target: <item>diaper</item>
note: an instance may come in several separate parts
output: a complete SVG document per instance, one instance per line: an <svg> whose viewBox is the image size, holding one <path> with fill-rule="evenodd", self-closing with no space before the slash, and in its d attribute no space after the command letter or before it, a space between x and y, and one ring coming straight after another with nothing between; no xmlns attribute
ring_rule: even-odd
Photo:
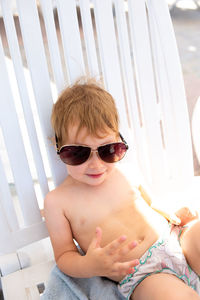
<svg viewBox="0 0 200 300"><path fill-rule="evenodd" d="M128 275L122 280L119 282L118 286L119 290L123 296L129 299L134 290L139 283L147 277L153 274L162 273L172 274L184 281L187 285L191 287L200 295L200 279L198 275L193 271L187 263L186 259L183 253L179 242L179 238L182 230L182 226L176 226L172 225L173 227L165 232L145 253L139 260L139 264L134 268L134 272Z"/></svg>

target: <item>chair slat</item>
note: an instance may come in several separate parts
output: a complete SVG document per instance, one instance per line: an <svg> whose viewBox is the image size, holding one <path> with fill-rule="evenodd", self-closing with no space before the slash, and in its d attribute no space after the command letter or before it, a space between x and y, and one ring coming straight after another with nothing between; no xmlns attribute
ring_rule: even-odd
<svg viewBox="0 0 200 300"><path fill-rule="evenodd" d="M68 1L57 0L57 4L59 20L61 32L62 40L64 51L66 63L70 83L75 81L81 76L85 75L85 68L82 50L80 35L78 22L76 8L76 4L74 0Z"/></svg>
<svg viewBox="0 0 200 300"><path fill-rule="evenodd" d="M140 166L144 173L148 172L147 162L145 159L146 156L144 147L143 136L143 131L140 122L139 114L136 96L136 88L134 78L133 61L132 54L132 50L130 46L127 22L126 18L127 18L123 1L119 0L114 2L115 6L116 20L118 35L118 41L120 50L121 62L121 66L123 74L124 84L126 92L127 98L126 96L127 102L127 111L133 132L133 136L132 137L133 141L132 146L134 150L137 149L137 156L138 162Z"/></svg>
<svg viewBox="0 0 200 300"><path fill-rule="evenodd" d="M168 177L172 178L170 179L179 177L179 168L177 163L179 160L179 152L177 148L177 141L176 130L174 130L175 126L175 122L174 113L171 101L170 86L169 87L168 75L166 71L166 67L165 58L162 47L161 46L159 34L158 30L157 25L153 16L151 9L148 10L150 28L152 44L153 55L154 61L154 68L156 80L158 97L160 104L160 117L162 122L163 130L164 145L166 154L167 165L169 173Z"/></svg>
<svg viewBox="0 0 200 300"><path fill-rule="evenodd" d="M38 180L40 184L43 197L47 194L48 190L48 186L46 176L42 159L39 146L35 127L31 107L31 105L26 84L26 81L23 68L16 32L14 22L11 11L11 7L9 7L9 1L1 1L4 21L7 37L8 42L12 60L14 67L17 81L22 104L27 127L28 129L28 133L34 159L37 172Z"/></svg>
<svg viewBox="0 0 200 300"><path fill-rule="evenodd" d="M87 61L88 59L89 74L91 77L95 77L99 76L99 71L98 62L95 44L94 31L91 18L90 5L90 1L88 0L80 0L79 3L81 11L82 22L84 37L86 47Z"/></svg>
<svg viewBox="0 0 200 300"><path fill-rule="evenodd" d="M149 41L148 27L145 2L143 0L139 1L135 1L129 0L128 2L130 13L131 32L136 69L137 81L141 108L143 115L144 126L146 137L146 145L149 155L149 160L151 167L151 178L149 178L152 184L161 187L166 177L162 139L160 128L160 122L158 113L156 92L155 87L150 44Z"/></svg>
<svg viewBox="0 0 200 300"><path fill-rule="evenodd" d="M59 49L57 36L56 34L55 23L53 14L53 10L52 1L50 0L41 0L40 2L43 14L48 41L49 48L50 52L52 68L53 68L54 77L58 91L58 92L62 92L61 91L65 85L65 81L63 73L62 66Z"/></svg>
<svg viewBox="0 0 200 300"><path fill-rule="evenodd" d="M0 226L1 230L0 241L0 253L4 253L2 254L9 253L17 251L16 250L48 237L48 232L44 221L43 220L39 222L20 229L16 228L13 231L12 229L9 223L8 224L9 220L6 217L6 212L5 214L4 208L1 202L0 203Z"/></svg>
<svg viewBox="0 0 200 300"><path fill-rule="evenodd" d="M118 33L118 41L120 50L122 70L123 72L123 77L126 82L126 86L128 95L129 102L128 100L128 112L131 116L131 123L135 123L134 124L139 132L140 130L140 125L139 127L140 122L138 116L139 116L138 109L136 101L135 85L134 80L134 75L132 67L131 51L130 46L126 21L126 18L124 8L124 4L121 0L117 0L116 2L115 0L115 5L116 21Z"/></svg>
<svg viewBox="0 0 200 300"><path fill-rule="evenodd" d="M0 111L1 125L6 147L11 164L13 175L15 182L17 192L21 206L22 214L23 212L24 221L26 225L30 224L34 222L39 222L41 219L36 198L31 175L26 156L18 122L12 96L4 58L2 43L0 42L0 88L2 97L1 100L2 106L4 109ZM10 120L13 120L11 125Z"/></svg>
<svg viewBox="0 0 200 300"><path fill-rule="evenodd" d="M1 160L0 158L0 199L1 205L3 208L3 213L4 213L11 230L18 230L19 228L18 220L17 219L15 209L13 203L12 197L9 189L8 182L7 182L4 170Z"/></svg>
<svg viewBox="0 0 200 300"><path fill-rule="evenodd" d="M175 38L174 32L167 5L164 1L159 1L149 0L148 5L149 9L154 17L155 25L158 31L160 42L165 60L165 65L169 86L170 91L171 105L173 109L174 113L175 130L177 134L176 149L178 156L177 166L179 169L179 176L183 177L186 176L191 176L194 174L193 165L192 149L191 140L190 125L186 99L181 68L179 56ZM160 14L162 14L162 19L160 15Z"/></svg>
<svg viewBox="0 0 200 300"><path fill-rule="evenodd" d="M123 90L121 74L120 69L119 60L117 48L116 37L113 19L112 8L112 0L105 0L97 1L99 0L94 0L94 9L95 19L97 30L97 34L99 49L104 80L106 88L112 95L116 101L116 103L119 113L121 121L121 129L123 133L127 132L128 126Z"/></svg>
<svg viewBox="0 0 200 300"><path fill-rule="evenodd" d="M44 220L41 220L43 221L31 225L31 226L24 228L23 227L20 231L16 231L12 233L11 238L12 239L15 241L15 249L18 249L30 244L48 237L48 232Z"/></svg>
<svg viewBox="0 0 200 300"><path fill-rule="evenodd" d="M9 223L6 215L7 213L4 208L2 201L0 201L0 227L1 231L0 240L0 253L2 254L12 252L16 250L16 247L14 239L11 237L11 233L12 229ZM18 228L17 226L16 229ZM14 225L13 223L12 225Z"/></svg>
<svg viewBox="0 0 200 300"><path fill-rule="evenodd" d="M23 41L25 49L27 61L31 76L34 93L37 105L40 122L42 130L43 138L46 148L52 175L55 185L57 185L65 178L66 174L66 169L59 161L56 156L55 150L50 141L50 139L53 135L50 123L50 119L53 101L52 100L51 90L50 85L50 81L42 37L38 14L35 0L17 0L17 4L19 15L19 19L22 33Z"/></svg>

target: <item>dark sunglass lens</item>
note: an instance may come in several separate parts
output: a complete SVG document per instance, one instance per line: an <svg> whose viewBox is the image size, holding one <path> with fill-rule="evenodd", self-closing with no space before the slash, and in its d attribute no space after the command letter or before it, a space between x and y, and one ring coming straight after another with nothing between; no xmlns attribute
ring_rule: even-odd
<svg viewBox="0 0 200 300"><path fill-rule="evenodd" d="M78 165L83 163L88 159L90 155L90 151L91 151L89 147L77 146L66 146L62 148L61 147L60 156L61 160L65 163L69 165Z"/></svg>
<svg viewBox="0 0 200 300"><path fill-rule="evenodd" d="M118 161L122 159L124 156L127 150L127 148L125 144L123 143L112 143L114 144L110 144L102 146L99 147L98 150L99 155L102 160L109 163L113 163Z"/></svg>

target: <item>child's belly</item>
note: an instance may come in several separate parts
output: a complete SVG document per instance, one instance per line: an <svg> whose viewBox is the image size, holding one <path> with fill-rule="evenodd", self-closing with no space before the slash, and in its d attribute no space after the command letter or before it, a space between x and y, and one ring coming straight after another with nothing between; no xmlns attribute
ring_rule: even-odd
<svg viewBox="0 0 200 300"><path fill-rule="evenodd" d="M134 260L135 259L140 259L145 252L157 241L160 235L160 231L159 229L159 233L155 228L150 227L143 230L142 232L138 232L138 235L136 236L133 235L132 232L127 230L126 234L127 238L126 243L125 241L124 246L133 241L137 241L137 246L125 255L123 255L123 257L120 262L125 262ZM122 280L125 276L126 275L121 275L117 276L111 277L109 278L111 279L118 282ZM164 224L162 221L160 224L160 228L162 227L163 229L163 233L166 229L166 224L164 219Z"/></svg>
<svg viewBox="0 0 200 300"><path fill-rule="evenodd" d="M121 219L118 214L117 219L113 216L110 220L100 225L104 234L102 241L102 246L107 244L113 240L121 235L126 235L127 239L122 246L124 246L133 241L137 241L137 246L128 253L122 258L121 262L130 261L134 259L139 259L149 248L153 244L154 244L161 234L167 229L168 225L167 221L160 215L151 209L148 207L143 209L143 213L139 213L127 214L122 214ZM120 281L124 276L119 276L115 277L110 278L116 281Z"/></svg>
<svg viewBox="0 0 200 300"><path fill-rule="evenodd" d="M104 247L116 239L123 235L127 236L126 241L121 245L124 246L133 241L137 241L137 246L128 253L122 257L121 262L130 261L134 259L139 259L158 238L165 230L168 224L164 217L160 215L147 205L145 201L141 199L128 201L122 205L114 208L109 212L104 213L104 209L97 209L98 215L95 215L95 219L89 223L88 221L83 225L73 229L74 236L77 241L84 252L86 253L93 237L97 226L101 227L102 231L101 247ZM123 277L119 276L111 279L119 282Z"/></svg>

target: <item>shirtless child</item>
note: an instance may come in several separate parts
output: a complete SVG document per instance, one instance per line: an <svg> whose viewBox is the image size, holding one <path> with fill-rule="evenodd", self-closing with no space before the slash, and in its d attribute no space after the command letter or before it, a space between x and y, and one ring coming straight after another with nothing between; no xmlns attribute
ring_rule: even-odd
<svg viewBox="0 0 200 300"><path fill-rule="evenodd" d="M64 90L53 108L52 117L52 124L55 132L57 145L57 152L61 160L66 164L68 175L61 185L47 195L45 199L45 217L53 248L56 262L61 271L70 276L82 278L97 276L105 276L119 283L119 289L126 299L142 300L189 299L200 299L200 284L198 274L200 274L200 221L194 216L185 214L185 212L190 213L186 208L180 210L177 214L181 221L181 225L188 223L188 227L184 229L180 226L172 225L170 230L167 220L151 207L152 201L141 185L134 187L121 171L116 167L116 163L123 158L129 147L119 132L118 116L112 96L95 83L87 82L83 84L78 83ZM86 255L80 255L75 244L74 238Z"/></svg>

